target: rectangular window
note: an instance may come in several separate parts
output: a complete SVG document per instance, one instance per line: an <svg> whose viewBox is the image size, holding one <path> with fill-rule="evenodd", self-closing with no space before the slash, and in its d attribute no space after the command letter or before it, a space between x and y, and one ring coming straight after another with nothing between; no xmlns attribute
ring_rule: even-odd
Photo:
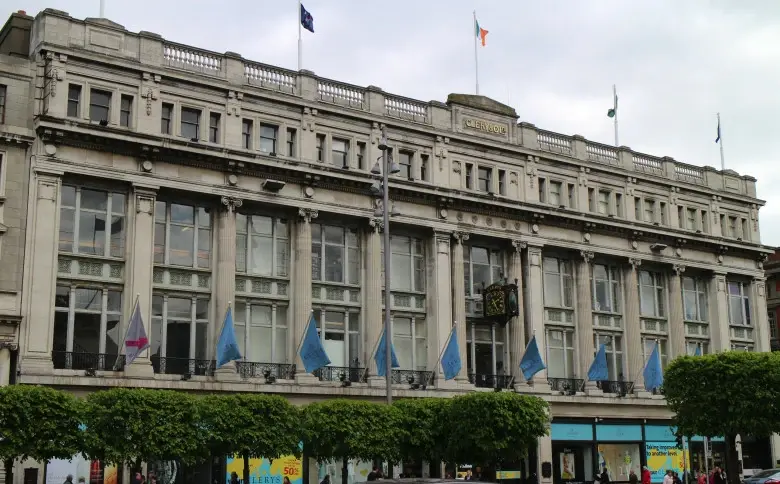
<svg viewBox="0 0 780 484"><path fill-rule="evenodd" d="M748 220L742 217L741 222L741 229L740 238L747 241L750 239L749 236L750 231L749 230Z"/></svg>
<svg viewBox="0 0 780 484"><path fill-rule="evenodd" d="M317 308L315 312L318 324L318 330L323 344L333 367L351 367L356 368L360 360L361 349L360 334L360 314L356 312L346 312L342 310L326 310ZM356 369L344 373L349 381L358 381L358 370ZM340 374L335 372L330 378L338 379Z"/></svg>
<svg viewBox="0 0 780 484"><path fill-rule="evenodd" d="M429 155L425 154L420 154L420 174L419 179L422 181L428 181L429 179L428 170L429 172Z"/></svg>
<svg viewBox="0 0 780 484"><path fill-rule="evenodd" d="M638 221L643 221L643 214L642 199L639 197L635 197L634 201L635 205L635 220Z"/></svg>
<svg viewBox="0 0 780 484"><path fill-rule="evenodd" d="M593 269L593 311L612 313L622 313L621 305L622 301L620 279L620 271L618 267L611 266L600 264L594 264Z"/></svg>
<svg viewBox="0 0 780 484"><path fill-rule="evenodd" d="M575 375L575 368L574 331L565 329L548 329L546 330L548 373L548 378L573 378Z"/></svg>
<svg viewBox="0 0 780 484"><path fill-rule="evenodd" d="M653 336L642 336L643 344L643 355L644 361L648 360L655 348L657 343L659 355L661 360L662 368L666 368L668 361L667 340L664 338L660 338Z"/></svg>
<svg viewBox="0 0 780 484"><path fill-rule="evenodd" d="M288 362L287 347L287 338L288 332L287 317L288 307L281 305L275 305L258 301L241 301L236 304L235 313L235 322L236 338L245 361L260 363L283 364ZM255 377L263 377L262 371L251 375ZM287 375L273 375L277 377L287 378Z"/></svg>
<svg viewBox="0 0 780 484"><path fill-rule="evenodd" d="M702 279L691 277L682 277L682 289L684 317L685 321L704 322L708 322L707 287L706 282Z"/></svg>
<svg viewBox="0 0 780 484"><path fill-rule="evenodd" d="M112 93L111 92L97 89L91 89L90 94L90 120L97 122L108 122L110 118L109 117Z"/></svg>
<svg viewBox="0 0 780 484"><path fill-rule="evenodd" d="M120 104L120 126L125 127L131 127L133 97L129 95L121 95Z"/></svg>
<svg viewBox="0 0 780 484"><path fill-rule="evenodd" d="M285 277L289 277L290 244L288 222L284 219L258 215L246 215L239 212L236 216L236 272L255 275Z"/></svg>
<svg viewBox="0 0 780 484"><path fill-rule="evenodd" d="M209 301L206 297L177 296L152 293L152 315L151 358L155 372L171 374L203 374L210 363L207 358L208 351L209 313ZM165 358L164 367L160 358Z"/></svg>
<svg viewBox="0 0 780 484"><path fill-rule="evenodd" d="M623 370L622 337L620 334L599 333L594 333L594 354L599 351L602 344L605 346L605 351L607 359L609 381L625 381Z"/></svg>
<svg viewBox="0 0 780 484"><path fill-rule="evenodd" d="M331 161L336 168L340 168L349 169L349 140L334 138L333 137L331 145Z"/></svg>
<svg viewBox="0 0 780 484"><path fill-rule="evenodd" d="M498 183L499 195L505 196L507 195L506 182L506 171L504 170L498 170Z"/></svg>
<svg viewBox="0 0 780 484"><path fill-rule="evenodd" d="M643 316L661 318L666 316L665 307L666 309L666 293L664 276L660 273L643 270L639 272L639 276L640 314Z"/></svg>
<svg viewBox="0 0 780 484"><path fill-rule="evenodd" d="M155 208L154 263L205 269L211 268L211 223L210 210L203 206L156 201Z"/></svg>
<svg viewBox="0 0 780 484"><path fill-rule="evenodd" d="M684 207L680 206L678 206L678 224L679 228L684 229L685 227L685 222L684 211L685 211Z"/></svg>
<svg viewBox="0 0 780 484"><path fill-rule="evenodd" d="M648 223L652 223L656 222L656 215L655 206L656 202L653 200L649 200L647 198L644 202L644 221Z"/></svg>
<svg viewBox="0 0 780 484"><path fill-rule="evenodd" d="M562 204L561 191L562 193L562 183L557 181L550 181L549 186L549 204L556 206L561 206Z"/></svg>
<svg viewBox="0 0 780 484"><path fill-rule="evenodd" d="M295 128L287 128L286 131L287 136L286 143L286 156L291 157L296 157L296 136L297 132Z"/></svg>
<svg viewBox="0 0 780 484"><path fill-rule="evenodd" d="M424 245L422 239L397 235L391 235L391 290L396 291L419 292L425 292L425 274ZM384 239L382 239L381 249L382 253L382 281L384 281Z"/></svg>
<svg viewBox="0 0 780 484"><path fill-rule="evenodd" d="M659 212L660 224L666 226L668 225L667 214L667 204L664 202L659 202Z"/></svg>
<svg viewBox="0 0 780 484"><path fill-rule="evenodd" d="M325 135L321 134L316 134L316 145L317 157L317 161L324 162L324 153L325 139Z"/></svg>
<svg viewBox="0 0 780 484"><path fill-rule="evenodd" d="M260 151L264 153L276 155L277 151L277 142L278 128L277 126L261 123L260 126Z"/></svg>
<svg viewBox="0 0 780 484"><path fill-rule="evenodd" d="M769 329L769 335L771 340L778 340L778 331L776 313L776 308L769 308L767 314Z"/></svg>
<svg viewBox="0 0 780 484"><path fill-rule="evenodd" d="M502 252L498 250L475 246L464 246L464 268L466 291L466 296L476 296L481 294L483 288L502 280L504 272L503 267L503 256Z"/></svg>
<svg viewBox="0 0 780 484"><path fill-rule="evenodd" d="M496 324L475 323L469 322L467 326L467 340L466 344L467 350L467 366L469 374L469 379L476 387L489 388L496 388L498 382L496 376L503 379L509 371L509 365L504 365L507 360L506 348L507 334L506 327L502 327Z"/></svg>
<svg viewBox="0 0 780 484"><path fill-rule="evenodd" d="M547 201L547 190L546 179L544 178L539 178L538 181L538 190L539 202L542 203L546 203Z"/></svg>
<svg viewBox="0 0 780 484"><path fill-rule="evenodd" d="M400 169L398 176L406 179L412 179L412 161L414 156L414 152L404 151L399 151L399 160L398 164Z"/></svg>
<svg viewBox="0 0 780 484"><path fill-rule="evenodd" d="M221 117L219 113L212 112L209 116L209 143L219 143L219 136Z"/></svg>
<svg viewBox="0 0 780 484"><path fill-rule="evenodd" d="M618 217L623 217L623 198L622 194L618 193L615 193L615 215Z"/></svg>
<svg viewBox="0 0 780 484"><path fill-rule="evenodd" d="M317 281L332 282L356 285L360 283L360 251L358 234L355 229L343 227L317 224L311 224L312 230L312 280Z"/></svg>
<svg viewBox="0 0 780 484"><path fill-rule="evenodd" d="M697 354L697 350L701 355L710 354L708 341L697 341L687 340L686 343L686 354L689 356L694 356Z"/></svg>
<svg viewBox="0 0 780 484"><path fill-rule="evenodd" d="M709 220L707 211L702 210L701 212L700 210L700 221L701 219L700 227L701 231L705 233L709 233Z"/></svg>
<svg viewBox="0 0 780 484"><path fill-rule="evenodd" d="M393 343L400 365L401 369L424 371L427 369L427 332L426 321L420 317L409 317L393 316Z"/></svg>
<svg viewBox="0 0 780 484"><path fill-rule="evenodd" d="M477 176L478 174L478 190L485 193L493 193L492 184L492 169L484 167L478 167Z"/></svg>
<svg viewBox="0 0 780 484"><path fill-rule="evenodd" d="M181 136L192 141L198 141L200 134L199 128L200 124L201 111L196 109L188 108L181 108Z"/></svg>
<svg viewBox="0 0 780 484"><path fill-rule="evenodd" d="M689 208L686 212L687 218L686 222L688 230L696 231L699 227L699 224L697 223L698 215L698 210Z"/></svg>
<svg viewBox="0 0 780 484"><path fill-rule="evenodd" d="M356 150L356 154L358 169L363 170L367 169L365 156L366 148L366 142L356 142L357 149Z"/></svg>
<svg viewBox="0 0 780 484"><path fill-rule="evenodd" d="M172 129L173 114L174 108L173 104L163 103L161 113L161 134L172 134Z"/></svg>
<svg viewBox="0 0 780 484"><path fill-rule="evenodd" d="M120 326L123 296L120 288L101 288L72 286L60 284L56 287L53 347L53 361L55 368L81 370L92 369L110 371L120 352L121 339Z"/></svg>
<svg viewBox="0 0 780 484"><path fill-rule="evenodd" d="M544 283L544 303L545 307L564 308L570 309L573 308L574 291L572 265L570 261L551 257L544 257L543 261Z"/></svg>
<svg viewBox="0 0 780 484"><path fill-rule="evenodd" d="M730 237L736 238L739 236L738 229L737 221L737 217L729 216L728 219L729 226L728 227L728 232Z"/></svg>
<svg viewBox="0 0 780 484"><path fill-rule="evenodd" d="M735 281L727 281L728 291L729 315L729 324L739 326L752 326L749 291L750 287L749 284Z"/></svg>
<svg viewBox="0 0 780 484"><path fill-rule="evenodd" d="M82 88L80 85L70 84L69 86L68 95L67 116L69 117L80 118L80 108Z"/></svg>
<svg viewBox="0 0 780 484"><path fill-rule="evenodd" d="M568 204L567 206L572 209L576 208L577 207L576 196L576 186L573 184L567 184L568 188Z"/></svg>
<svg viewBox="0 0 780 484"><path fill-rule="evenodd" d="M465 181L467 190L468 189L473 189L473 164L469 163L466 163L465 166L466 170L465 175L466 179Z"/></svg>
<svg viewBox="0 0 780 484"><path fill-rule="evenodd" d="M122 193L105 191L65 185L61 189L60 211L59 252L94 255L99 256L123 258L125 253L126 195Z"/></svg>
<svg viewBox="0 0 780 484"><path fill-rule="evenodd" d="M605 190L599 190L598 192L597 211L599 214L606 215L610 214L610 192Z"/></svg>
<svg viewBox="0 0 780 484"><path fill-rule="evenodd" d="M249 119L242 119L242 147L245 149L252 149L253 125L253 121Z"/></svg>

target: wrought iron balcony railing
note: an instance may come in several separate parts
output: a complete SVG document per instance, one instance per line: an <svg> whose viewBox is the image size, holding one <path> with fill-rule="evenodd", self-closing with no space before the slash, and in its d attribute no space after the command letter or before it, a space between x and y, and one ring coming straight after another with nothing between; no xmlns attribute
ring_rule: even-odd
<svg viewBox="0 0 780 484"><path fill-rule="evenodd" d="M294 364L267 363L257 362L237 361L236 366L238 372L242 379L257 378L264 378L268 379L272 377L275 379L294 379L296 368Z"/></svg>
<svg viewBox="0 0 780 484"><path fill-rule="evenodd" d="M550 386L551 390L566 393L574 394L574 393L583 391L585 383L585 379L561 378L548 378L548 382Z"/></svg>
<svg viewBox="0 0 780 484"><path fill-rule="evenodd" d="M507 389L511 388L514 382L514 376L502 374L500 375L482 374L476 373L478 374L469 374L469 382L475 385L476 387L481 388Z"/></svg>
<svg viewBox="0 0 780 484"><path fill-rule="evenodd" d="M406 384L418 387L426 387L433 384L434 380L434 371L416 370L410 370L392 369L392 383L397 384Z"/></svg>
<svg viewBox="0 0 780 484"><path fill-rule="evenodd" d="M91 370L94 371L122 371L124 368L125 357L123 355L81 352L53 351L52 356L53 365L55 369Z"/></svg>
<svg viewBox="0 0 780 484"><path fill-rule="evenodd" d="M193 359L166 357L162 357L154 355L150 357L155 373L194 376L212 376L215 368L215 361L204 359Z"/></svg>
<svg viewBox="0 0 780 484"><path fill-rule="evenodd" d="M314 372L314 375L318 377L320 381L344 382L357 383L365 383L367 378L366 369L359 367L346 367L326 366Z"/></svg>
<svg viewBox="0 0 780 484"><path fill-rule="evenodd" d="M597 384L597 388L601 390L602 392L611 394L624 395L632 394L634 390L634 382L618 381L598 381Z"/></svg>

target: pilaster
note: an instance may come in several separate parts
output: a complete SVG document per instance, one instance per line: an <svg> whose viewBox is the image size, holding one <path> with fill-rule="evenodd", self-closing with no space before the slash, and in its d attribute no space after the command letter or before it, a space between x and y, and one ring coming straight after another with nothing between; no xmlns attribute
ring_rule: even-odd
<svg viewBox="0 0 780 484"><path fill-rule="evenodd" d="M675 264L669 279L669 314L670 332L669 357L670 361L680 356L686 355L685 331L683 302L682 298L681 277L686 268L684 265Z"/></svg>
<svg viewBox="0 0 780 484"><path fill-rule="evenodd" d="M428 298L431 315L431 321L429 327L429 366L439 375L441 370L438 359L443 350L453 323L452 290L452 274L451 253L450 249L452 236L450 232L434 232L432 240L433 251L432 264L432 275L428 290ZM450 382L445 382L443 378L437 378L437 387L447 386ZM464 344L459 340L460 345Z"/></svg>
<svg viewBox="0 0 780 484"><path fill-rule="evenodd" d="M369 378L377 378L384 384L385 379L377 376L377 370L375 361L371 352L378 341L383 328L382 309L383 305L382 276L382 255L381 234L384 229L383 218L371 218L369 222L369 229L366 234L365 255L366 261L366 281L364 293L365 297L364 317L365 327L363 343L365 363L368 369Z"/></svg>
<svg viewBox="0 0 780 484"><path fill-rule="evenodd" d="M727 284L725 272L713 272L710 284L710 294L709 292L710 310L709 314L710 322L710 330L712 341L712 352L730 351L730 335Z"/></svg>
<svg viewBox="0 0 780 484"><path fill-rule="evenodd" d="M311 222L318 217L318 211L314 209L302 208L298 211L299 218L296 224L294 279L293 316L294 340L296 350L295 355L296 373L295 378L297 383L308 383L314 380L314 376L306 373L302 362L300 358L299 347L301 341L310 317L312 309L312 262L311 247L312 241Z"/></svg>
<svg viewBox="0 0 780 484"><path fill-rule="evenodd" d="M8 344L4 344L0 343L0 387L7 386L10 382L11 358L10 348Z"/></svg>
<svg viewBox="0 0 780 484"><path fill-rule="evenodd" d="M37 172L33 175L33 197L27 235L30 241L30 252L29 281L26 285L29 292L25 299L27 307L24 328L23 361L21 372L33 374L53 372L52 356L54 320L54 302L55 298L59 225L58 207L61 187L61 175Z"/></svg>
<svg viewBox="0 0 780 484"><path fill-rule="evenodd" d="M527 250L528 254L528 293L529 297L525 307L528 324L528 338L535 336L539 351L543 356L546 352L546 338L544 318L543 275L542 267L543 257L541 245L532 245L529 242ZM545 369L536 374L528 383L533 385L533 389L522 388L523 391L531 391L535 393L550 393L550 388L547 379L547 370Z"/></svg>
<svg viewBox="0 0 780 484"><path fill-rule="evenodd" d="M140 98L137 105L139 109L135 115L137 122L137 131L144 133L151 134L156 136L160 134L160 122L162 111L162 103L159 97L159 84L162 77L158 74L154 74L147 72L143 72L141 77L140 94Z"/></svg>
<svg viewBox="0 0 780 484"><path fill-rule="evenodd" d="M211 327L211 339L210 347L215 349L217 340L221 331L228 306L234 304L235 294L236 250L236 210L240 208L244 202L240 199L229 197L221 197L222 208L218 215L218 235L216 278L216 309L215 318ZM234 362L231 362L217 369L215 373L218 379L238 379Z"/></svg>
<svg viewBox="0 0 780 484"><path fill-rule="evenodd" d="M317 119L316 119L318 111L314 108L304 107L302 117L302 124L301 128L299 153L302 160L312 162L317 162L316 156L317 154L316 147L316 127Z"/></svg>
<svg viewBox="0 0 780 484"><path fill-rule="evenodd" d="M513 240L509 268L509 278L515 280L518 287L518 316L510 320L510 360L511 374L514 378L515 386L516 391L523 383L523 377L519 367L526 345L525 320L524 316L525 312L523 295L522 252L528 247L525 242L518 240Z"/></svg>
<svg viewBox="0 0 780 484"><path fill-rule="evenodd" d="M629 258L627 266L624 271L625 303L625 338L623 346L627 354L627 363L622 380L635 383L635 394L642 393L649 395L643 388L643 355L641 338L640 315L638 283L638 272L642 262L640 258Z"/></svg>
<svg viewBox="0 0 780 484"><path fill-rule="evenodd" d="M585 379L585 389L588 394L601 394L602 392L598 389L595 381L588 381L588 370L594 358L595 353L593 339L593 319L592 308L593 302L591 283L592 262L595 256L592 251L580 251L581 257L577 264L576 273L576 298L577 304L576 319L577 325L576 329L578 360L577 377Z"/></svg>
<svg viewBox="0 0 780 484"><path fill-rule="evenodd" d="M154 210L156 198L156 189L151 187L133 186L132 231L128 234L130 238L129 245L131 249L128 253L129 274L128 289L125 299L121 335L125 334L136 296L138 300L146 334L151 338L151 309L152 287L154 256ZM127 376L132 376L150 378L154 375L150 359L150 350L146 349L124 370ZM125 350L120 348L121 353Z"/></svg>
<svg viewBox="0 0 780 484"><path fill-rule="evenodd" d="M769 334L769 328L766 301L765 278L761 277L753 278L751 286L752 290L752 298L753 313L755 320L755 351L760 352L766 352L770 351Z"/></svg>
<svg viewBox="0 0 780 484"><path fill-rule="evenodd" d="M48 51L45 55L45 83L42 95L43 99L43 104L42 108L43 114L60 118L65 118L67 114L68 86L67 77L67 55ZM82 108L81 112L78 117L88 119L89 115L88 92L85 85L82 89L80 108Z"/></svg>
<svg viewBox="0 0 780 484"><path fill-rule="evenodd" d="M454 240L452 251L452 304L453 318L457 325L456 331L458 339L461 362L461 369L455 380L460 384L468 382L467 348L466 341L467 337L465 280L464 265L464 250L463 245L469 238L469 234L464 232L453 232L452 236Z"/></svg>

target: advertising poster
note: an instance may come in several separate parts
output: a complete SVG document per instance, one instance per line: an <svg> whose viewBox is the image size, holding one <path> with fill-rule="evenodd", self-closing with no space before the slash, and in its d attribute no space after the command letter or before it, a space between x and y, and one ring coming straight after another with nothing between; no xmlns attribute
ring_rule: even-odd
<svg viewBox="0 0 780 484"><path fill-rule="evenodd" d="M646 454L647 466L651 474L651 483L662 483L666 470L671 470L677 472L681 477L684 468L690 469L690 456L688 456L688 461L687 466L684 465L683 458L683 450L677 447L675 443L671 442L646 442Z"/></svg>
<svg viewBox="0 0 780 484"><path fill-rule="evenodd" d="M631 469L635 472L637 476L641 476L641 472L640 449L638 444L598 444L598 451L599 470L607 469L611 481L628 481Z"/></svg>
<svg viewBox="0 0 780 484"><path fill-rule="evenodd" d="M303 468L301 460L294 456L283 456L271 462L264 458L251 458L249 461L250 484L286 484L283 479L287 477L291 484L302 484L303 480ZM243 479L243 457L236 455L237 456L227 457L226 464L226 482L230 482L230 477L232 472L236 472L240 479Z"/></svg>
<svg viewBox="0 0 780 484"><path fill-rule="evenodd" d="M86 460L81 456L75 456L70 460L66 460L54 459L48 462L46 470L46 484L60 484L64 483L68 475L72 475L74 484L77 484L82 477L87 484L118 484L118 478L117 467L113 465L103 467L100 461L90 461Z"/></svg>
<svg viewBox="0 0 780 484"><path fill-rule="evenodd" d="M575 454L567 452L561 452L559 459L559 468L562 481L563 480L571 480L575 479Z"/></svg>

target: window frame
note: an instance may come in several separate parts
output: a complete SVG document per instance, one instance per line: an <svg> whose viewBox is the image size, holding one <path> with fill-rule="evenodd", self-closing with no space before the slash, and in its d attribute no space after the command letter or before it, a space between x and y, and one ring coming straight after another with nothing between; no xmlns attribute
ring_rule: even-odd
<svg viewBox="0 0 780 484"><path fill-rule="evenodd" d="M113 98L113 91L107 89L96 87L90 87L89 112L89 118L91 122L104 122L109 123L111 120L111 106ZM105 109L106 118L97 119L93 118L93 108ZM96 94L99 95L107 95L107 105L96 104L94 99Z"/></svg>
<svg viewBox="0 0 780 484"><path fill-rule="evenodd" d="M221 114L217 112L211 111L209 113L209 136L208 141L211 143L220 144L221 118Z"/></svg>
<svg viewBox="0 0 780 484"><path fill-rule="evenodd" d="M391 292L416 293L426 293L426 272L425 247L424 240L417 237L401 234L391 234L391 264L392 266L393 256L409 257L410 280L408 281L411 289L401 289L392 286L399 280L393 278L398 271L391 271ZM393 239L397 240L402 238L408 241L410 249L408 253L400 253L395 250L393 244ZM385 269L384 262L384 238L380 241L381 259L382 286L384 289L384 273ZM421 288L417 285L417 270L414 264L420 260L422 269ZM421 251L417 251L418 244Z"/></svg>
<svg viewBox="0 0 780 484"><path fill-rule="evenodd" d="M592 309L594 312L613 315L623 315L623 309L622 272L618 266L605 263L594 263L592 266L591 275ZM608 289L607 293L611 310L606 310L601 308L598 299L596 286L600 281L607 285ZM597 267L603 267L608 278L603 279L597 275Z"/></svg>
<svg viewBox="0 0 780 484"><path fill-rule="evenodd" d="M114 259L125 259L127 248L128 194L122 191L112 190L81 185L64 183L61 188L59 204L60 230L58 234L58 253L64 254L83 255ZM81 251L79 238L81 226L80 220L82 213L95 214L100 214L104 215L103 244L103 253L97 254ZM106 210L102 211L82 207L82 194L84 190L95 192L101 192L106 194ZM64 210L73 210L73 237L71 242L71 250L63 249L63 243L68 243L62 239L62 228L63 214ZM112 220L117 216L121 222L121 235L119 247L119 255L112 255L112 232L113 226L116 222ZM74 205L65 205L63 197L66 190L73 189L74 193ZM120 211L116 211L114 205L114 195L124 198ZM93 237L93 245L97 239ZM96 228L95 233L100 232Z"/></svg>
<svg viewBox="0 0 780 484"><path fill-rule="evenodd" d="M335 168L346 169L350 168L350 148L351 140L347 138L333 137L331 139L330 160ZM337 150L337 144L342 146L344 150ZM341 162L339 166L339 161Z"/></svg>
<svg viewBox="0 0 780 484"><path fill-rule="evenodd" d="M81 118L81 112L83 88L81 84L70 83L68 86L68 92L67 109L66 113L67 117L76 118ZM71 107L74 107L75 113L71 113ZM71 95L75 93L76 95L75 100Z"/></svg>
<svg viewBox="0 0 780 484"><path fill-rule="evenodd" d="M668 314L667 283L665 275L657 271L646 269L640 269L638 275L638 282L640 313L640 318L664 319L668 318ZM642 288L653 288L653 314L648 314L644 312L643 295ZM643 273L650 275L651 281L651 285L643 284L642 277Z"/></svg>
<svg viewBox="0 0 780 484"><path fill-rule="evenodd" d="M134 96L127 94L121 94L120 97L120 123L119 123L121 127L132 128L133 126L133 114Z"/></svg>
<svg viewBox="0 0 780 484"><path fill-rule="evenodd" d="M88 351L75 351L75 320L77 314L91 314L100 316L100 322L98 348L97 354L118 357L122 350L124 331L127 327L123 327L123 310L125 302L125 297L122 285L79 282L58 279L55 288L54 313L66 314L67 320L67 329L65 345L65 352L72 353L78 353L95 354ZM96 291L100 296L100 309L96 310L88 309L77 309L77 298L76 294L78 290ZM108 327L109 316L115 316L117 323L117 353L106 353L109 332ZM66 288L68 295L68 306L58 306L59 289ZM111 292L119 294L119 308L113 310L109 308ZM113 361L105 360L104 365L106 370L110 370Z"/></svg>
<svg viewBox="0 0 780 484"><path fill-rule="evenodd" d="M662 369L666 369L670 360L668 351L669 347L668 338L663 336L651 335L642 335L641 338L643 361L643 369L647 364L648 360L652 353L655 343L658 342Z"/></svg>
<svg viewBox="0 0 780 484"><path fill-rule="evenodd" d="M481 296L481 291L476 291L477 284L484 283L485 288L494 283L498 282L503 279L505 272L504 251L485 245L463 244L464 258L464 270L466 290L465 294L468 299L468 297L475 298ZM474 262L472 256L475 248L478 249L486 250L488 255L488 264L477 263L476 265L489 267L490 281L480 281L475 284L474 277ZM495 275L496 268L500 273L497 279ZM497 256L497 261L492 260L494 256Z"/></svg>
<svg viewBox="0 0 780 484"><path fill-rule="evenodd" d="M703 278L691 276L681 276L681 285L683 309L683 319L685 322L700 323L709 323L709 312L708 284ZM688 313L686 294L691 294L692 292L695 296L696 306L693 311L695 314L695 318L688 318ZM692 281L693 285L693 289L686 289L686 281ZM703 299L704 307L702 312L702 300Z"/></svg>
<svg viewBox="0 0 780 484"><path fill-rule="evenodd" d="M261 122L259 128L259 151L264 154L274 156L278 155L279 125L266 122ZM270 130L273 134L272 138L265 136L270 132L265 130ZM266 150L267 145L270 141L270 151Z"/></svg>
<svg viewBox="0 0 780 484"><path fill-rule="evenodd" d="M322 223L311 223L312 227L319 226L320 240L314 241L314 234L312 234L312 256L314 256L314 245L319 245L319 279L315 279L314 270L312 273L312 283L320 283L353 286L358 286L361 282L361 251L359 231L351 226ZM326 262L326 246L337 247L342 249L343 258L341 271L343 276L342 281L332 281L325 278L327 273ZM325 231L326 227L339 229L343 231L343 244L339 245L331 242L326 242ZM350 255L350 250L357 258L357 281L353 282L349 274L352 261ZM350 234L354 234L355 246L350 245Z"/></svg>
<svg viewBox="0 0 780 484"><path fill-rule="evenodd" d="M187 322L189 326L188 355L188 367L192 368L191 362L207 360L209 341L211 303L210 294L172 293L153 289L152 298L152 309L150 341L151 345L149 350L152 358L181 360L182 358L167 355L167 335L169 322ZM190 314L188 319L175 317L171 318L168 309L170 299L190 300ZM198 358L198 348L197 333L199 323L205 328L206 333L203 351L204 357ZM154 352L154 337L156 333L154 325L160 323L160 339L159 354ZM198 303L205 303L205 318L198 318ZM155 314L157 307L157 297L160 303L159 307L161 314Z"/></svg>
<svg viewBox="0 0 780 484"><path fill-rule="evenodd" d="M246 118L242 118L242 147L251 151L252 147L253 135L254 137L253 131L254 123L252 119Z"/></svg>
<svg viewBox="0 0 780 484"><path fill-rule="evenodd" d="M559 361L551 356L551 349L559 350L563 352L563 376L551 374L548 362L548 378L567 379L574 379L578 374L578 354L574 328L554 326L545 326L546 356L546 362ZM554 332L561 333L561 346L557 347L553 347L553 339L550 334ZM568 337L571 341L566 341Z"/></svg>
<svg viewBox="0 0 780 484"><path fill-rule="evenodd" d="M286 156L293 158L297 157L297 134L298 130L293 127L287 127L285 131L286 135Z"/></svg>
<svg viewBox="0 0 780 484"><path fill-rule="evenodd" d="M173 103L169 103L163 102L161 105L161 114L160 118L161 122L161 134L168 135L172 135L173 133L175 106Z"/></svg>
<svg viewBox="0 0 780 484"><path fill-rule="evenodd" d="M200 140L203 109L194 107L182 106L180 110L180 131L181 137L194 141ZM195 136L189 137L185 134L185 127L194 127L195 132ZM190 115L195 115L195 121L185 120L185 114Z"/></svg>
<svg viewBox="0 0 780 484"><path fill-rule="evenodd" d="M290 265L291 241L289 219L256 213L248 213L238 212L236 223L236 242L237 246L236 267L236 273L249 276L284 278L290 279ZM250 271L250 267L254 267L252 263L252 242L253 238L271 239L271 273L266 273ZM251 228L255 218L261 218L270 219L272 230L270 235L253 232ZM244 270L239 270L238 255L240 250L244 250ZM279 260L279 247L285 247L285 261ZM286 230L284 235L279 234L280 225L284 226ZM244 236L243 248L239 247L240 240ZM240 228L242 218L245 229ZM269 257L265 253L262 258ZM284 267L279 267L281 262Z"/></svg>
<svg viewBox="0 0 780 484"><path fill-rule="evenodd" d="M553 255L543 255L542 261L543 283L543 303L545 308L549 308L570 310L574 310L576 303L576 299L574 281L574 268L571 260ZM560 305L551 304L548 295L547 275L556 276L558 284L558 290L560 290L561 301ZM557 268L557 272L548 271L546 261L555 261ZM568 289L570 302L569 306L566 305L566 279L570 280ZM564 272L564 268L568 268L568 273Z"/></svg>
<svg viewBox="0 0 780 484"><path fill-rule="evenodd" d="M502 326L495 323L482 323L474 321L467 321L467 334L466 342L467 348L467 374L472 375L482 375L476 371L476 343L486 344L486 340L476 340L477 326L484 328L489 326L491 333L491 340L490 340L492 360L491 365L492 371L491 375L497 375L502 376L511 374L511 369L507 366L510 364L509 355L509 325ZM501 353L502 373L499 373L498 366L499 359L496 357ZM498 338L499 331L503 332L503 336Z"/></svg>
<svg viewBox="0 0 780 484"><path fill-rule="evenodd" d="M395 347L399 346L398 342L402 340L409 340L411 347L411 355L412 361L409 368L404 367L403 357L399 357L401 366L398 370L417 371L427 371L428 329L427 321L425 315L417 314L391 314L391 323L393 330L393 344ZM410 320L410 335L400 334L396 331L397 326L396 323L398 319ZM422 365L418 360L418 346L422 343L425 349L425 356ZM418 326L424 327L424 332L422 336L419 335Z"/></svg>
<svg viewBox="0 0 780 484"><path fill-rule="evenodd" d="M625 367L627 363L624 353L624 349L623 334L610 332L598 331L593 331L594 353L594 359L600 348L601 344L605 344L605 351L607 359L608 373L614 376L614 380L605 380L608 381L626 381L625 376ZM618 355L620 359L620 363L618 366Z"/></svg>
<svg viewBox="0 0 780 484"><path fill-rule="evenodd" d="M211 207L187 201L174 202L166 199L157 199L155 203L154 221L155 225L155 234L158 225L163 224L165 237L162 252L162 262L157 260L157 249L159 245L155 239L154 244L154 252L153 265L160 265L164 266L197 270L213 270L214 246L213 242L214 228L214 217L209 213ZM192 243L192 263L188 265L170 263L170 252L171 230L171 226L186 227L191 228L193 232ZM172 221L172 209L173 205L189 207L193 208L193 224ZM202 259L200 255L200 237L203 232L207 232L209 246L207 259ZM208 215L209 221L208 227L200 225L201 210ZM165 220L161 221L158 216L158 208L161 204L165 204ZM208 260L208 265L203 266L198 263L202 260Z"/></svg>
<svg viewBox="0 0 780 484"><path fill-rule="evenodd" d="M288 343L292 335L289 320L291 312L291 306L273 301L251 298L253 299L242 299L236 302L236 308L234 322L238 334L244 337L237 337L242 356L242 361L263 364L289 364L292 360ZM270 357L253 355L254 350L251 346L253 328L261 328L270 329L271 336ZM252 318L253 308L270 308L271 319L269 323L255 322ZM284 332L283 357L279 354L278 333L283 330ZM280 315L280 309L284 310L284 314ZM239 308L243 305L243 310Z"/></svg>
<svg viewBox="0 0 780 484"><path fill-rule="evenodd" d="M729 311L728 316L729 326L734 326L739 327L750 328L754 327L752 315L752 311L750 293L750 283L736 280L726 280L727 298ZM742 323L734 322L732 319L732 311L733 299L737 299L737 298L741 300L741 307ZM737 284L739 288L739 294L733 295L731 291L732 284Z"/></svg>

